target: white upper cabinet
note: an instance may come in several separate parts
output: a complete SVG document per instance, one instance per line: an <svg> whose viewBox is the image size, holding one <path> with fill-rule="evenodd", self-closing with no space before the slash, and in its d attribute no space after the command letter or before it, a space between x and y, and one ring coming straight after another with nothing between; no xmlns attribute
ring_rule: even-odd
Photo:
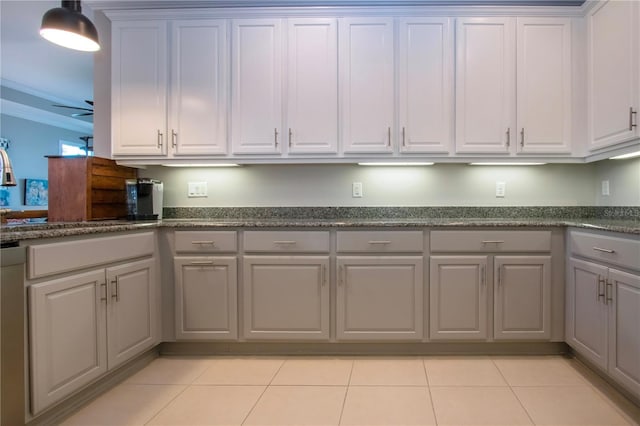
<svg viewBox="0 0 640 426"><path fill-rule="evenodd" d="M282 41L281 30L282 24L280 19L240 19L232 21L231 63L232 75L231 130L232 149L234 154L273 154L280 153L283 139L282 130Z"/></svg>
<svg viewBox="0 0 640 426"><path fill-rule="evenodd" d="M340 22L340 77L342 96L341 104L342 110L341 117L343 152L348 153L392 153L392 135L394 131L394 36L393 18L343 18Z"/></svg>
<svg viewBox="0 0 640 426"><path fill-rule="evenodd" d="M515 26L513 18L459 18L457 22L457 42L456 97L456 151L460 153L509 153L511 144L515 141L515 81Z"/></svg>
<svg viewBox="0 0 640 426"><path fill-rule="evenodd" d="M163 155L167 153L166 114L167 90L167 21L117 21L112 23L112 111L111 116L112 140L112 155Z"/></svg>
<svg viewBox="0 0 640 426"><path fill-rule="evenodd" d="M558 153L569 154L571 150L572 103L571 90L571 20L566 18L517 18L517 153L538 154Z"/></svg>
<svg viewBox="0 0 640 426"><path fill-rule="evenodd" d="M309 154L318 153L333 154L337 153L338 133L338 71L337 20L320 18L288 19L288 31L287 35L288 45L287 89L288 93L287 110L287 124L288 152L292 154Z"/></svg>
<svg viewBox="0 0 640 426"><path fill-rule="evenodd" d="M226 109L228 87L227 68L227 39L226 20L180 20L171 22L172 46L171 77L171 100L169 108L169 138L175 155L219 155L227 153L226 129Z"/></svg>
<svg viewBox="0 0 640 426"><path fill-rule="evenodd" d="M398 103L400 138L400 153L449 153L453 135L453 33L449 18L401 18L399 22L399 84Z"/></svg>
<svg viewBox="0 0 640 426"><path fill-rule="evenodd" d="M640 106L640 4L635 1L603 1L590 11L587 17L588 33L588 76L590 143L590 149L595 150L637 138L640 134L638 127L638 110Z"/></svg>

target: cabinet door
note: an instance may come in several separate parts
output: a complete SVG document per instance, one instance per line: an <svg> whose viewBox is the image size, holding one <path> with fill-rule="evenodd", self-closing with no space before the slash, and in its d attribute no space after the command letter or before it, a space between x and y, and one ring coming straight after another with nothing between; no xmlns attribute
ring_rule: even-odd
<svg viewBox="0 0 640 426"><path fill-rule="evenodd" d="M588 14L588 44L589 120L591 149L594 150L638 137L638 128L630 125L639 121L636 113L634 118L630 116L632 110L637 112L640 107L639 68L640 44L640 4L635 1L614 1L610 0L601 2Z"/></svg>
<svg viewBox="0 0 640 426"><path fill-rule="evenodd" d="M608 369L611 376L640 397L640 275L631 274L611 269L609 273L608 285L609 309L609 356Z"/></svg>
<svg viewBox="0 0 640 426"><path fill-rule="evenodd" d="M234 154L271 154L280 153L282 117L281 84L282 74L281 43L281 21L277 19L243 19L232 21L232 113L231 117L232 133L232 149Z"/></svg>
<svg viewBox="0 0 640 426"><path fill-rule="evenodd" d="M244 265L243 287L244 301L244 337L248 339L315 340L327 340L329 336L329 286L328 282L329 256L245 256L243 261Z"/></svg>
<svg viewBox="0 0 640 426"><path fill-rule="evenodd" d="M342 133L343 149L345 153L363 153L392 152L392 136L394 117L394 59L393 18L343 18L340 22L340 67L342 94Z"/></svg>
<svg viewBox="0 0 640 426"><path fill-rule="evenodd" d="M226 129L227 95L228 86L227 71L228 61L226 20L178 20L171 22L172 38L172 57L171 100L169 109L171 146L175 149L175 155L219 155L227 153Z"/></svg>
<svg viewBox="0 0 640 426"><path fill-rule="evenodd" d="M571 18L517 18L517 109L518 153L571 153L571 148L571 35Z"/></svg>
<svg viewBox="0 0 640 426"><path fill-rule="evenodd" d="M430 339L435 340L485 340L488 336L488 326L487 309L488 303L487 280L487 256L430 256Z"/></svg>
<svg viewBox="0 0 640 426"><path fill-rule="evenodd" d="M461 18L457 20L456 36L457 58L456 67L456 151L460 153L483 153L506 154L510 152L510 145L515 142L515 33L513 18Z"/></svg>
<svg viewBox="0 0 640 426"><path fill-rule="evenodd" d="M304 19L288 19L288 71L287 134L289 150L293 154L324 153L337 154L338 130L338 87L337 78L338 68L337 23L336 19L306 18Z"/></svg>
<svg viewBox="0 0 640 426"><path fill-rule="evenodd" d="M111 369L149 348L155 344L157 339L156 322L156 298L155 263L154 259L148 259L110 268L106 271L109 288L109 295L107 320L108 342L108 365Z"/></svg>
<svg viewBox="0 0 640 426"><path fill-rule="evenodd" d="M198 256L196 257L178 257L174 258L175 283L176 287L175 299L176 339L203 340L237 339L237 264L236 257L210 257Z"/></svg>
<svg viewBox="0 0 640 426"><path fill-rule="evenodd" d="M112 97L111 114L113 146L112 151L114 155L163 155L167 153L166 114L167 104L167 23L163 21L113 21L112 26Z"/></svg>
<svg viewBox="0 0 640 426"><path fill-rule="evenodd" d="M596 264L571 258L569 262L569 280L567 287L567 342L578 352L603 369L607 368L607 306L605 302L605 286L607 274L607 268Z"/></svg>
<svg viewBox="0 0 640 426"><path fill-rule="evenodd" d="M494 260L494 336L495 340L518 339L549 340L550 336L550 310L551 260L550 256L496 256Z"/></svg>
<svg viewBox="0 0 640 426"><path fill-rule="evenodd" d="M403 257L386 257L337 257L338 279L336 308L337 336L338 340L420 340L423 336L423 256Z"/></svg>
<svg viewBox="0 0 640 426"><path fill-rule="evenodd" d="M422 153L449 153L453 132L453 34L449 18L401 18L399 22L399 83L400 151Z"/></svg>
<svg viewBox="0 0 640 426"><path fill-rule="evenodd" d="M106 287L104 270L101 269L41 283L29 286L30 352L31 374L31 406L34 415L50 405L93 381L107 371L106 342Z"/></svg>

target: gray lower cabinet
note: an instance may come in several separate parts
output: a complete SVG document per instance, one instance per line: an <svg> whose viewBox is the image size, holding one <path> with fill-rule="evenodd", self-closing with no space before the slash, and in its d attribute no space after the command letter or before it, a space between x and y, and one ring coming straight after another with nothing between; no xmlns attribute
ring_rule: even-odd
<svg viewBox="0 0 640 426"><path fill-rule="evenodd" d="M494 340L523 340L527 339L540 340L548 340L551 336L551 256L494 256Z"/></svg>
<svg viewBox="0 0 640 426"><path fill-rule="evenodd" d="M567 308L567 342L580 354L607 372L613 378L637 396L640 396L640 275L626 272L583 260L571 258L569 264L569 281L567 287L568 304Z"/></svg>
<svg viewBox="0 0 640 426"><path fill-rule="evenodd" d="M31 373L31 405L34 415L97 378L108 370L117 366L155 344L157 340L155 294L154 259L151 258L46 281L29 286L30 349Z"/></svg>
<svg viewBox="0 0 640 426"><path fill-rule="evenodd" d="M284 256L243 256L243 302L244 338L251 340L329 340L329 256Z"/></svg>
<svg viewBox="0 0 640 426"><path fill-rule="evenodd" d="M195 256L174 257L175 285L175 312L176 340L226 340L238 338L237 315L237 258L233 256L217 256L213 257Z"/></svg>
<svg viewBox="0 0 640 426"><path fill-rule="evenodd" d="M423 290L424 286L423 273L423 264L424 260L422 256L337 256L338 275L336 305L337 340L373 340L377 341L392 340L421 340L423 336Z"/></svg>
<svg viewBox="0 0 640 426"><path fill-rule="evenodd" d="M488 338L488 320L487 316L488 298L486 271L488 260L488 256L430 256L430 301L429 306L430 340L484 340Z"/></svg>

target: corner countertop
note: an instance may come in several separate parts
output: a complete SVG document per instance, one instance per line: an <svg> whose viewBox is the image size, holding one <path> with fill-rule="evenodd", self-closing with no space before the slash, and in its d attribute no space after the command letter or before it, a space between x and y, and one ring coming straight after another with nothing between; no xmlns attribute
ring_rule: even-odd
<svg viewBox="0 0 640 426"><path fill-rule="evenodd" d="M583 219L541 218L504 219L496 218L436 218L352 219L314 219L304 218L300 219L290 218L282 219L245 218L241 219L166 219L155 221L106 221L84 222L67 222L7 225L0 226L0 244L46 238L55 238L79 235L86 235L160 228L318 228L407 227L413 228L418 227L443 228L476 227L573 227L616 232L635 235L640 235L640 220L606 219L587 218Z"/></svg>

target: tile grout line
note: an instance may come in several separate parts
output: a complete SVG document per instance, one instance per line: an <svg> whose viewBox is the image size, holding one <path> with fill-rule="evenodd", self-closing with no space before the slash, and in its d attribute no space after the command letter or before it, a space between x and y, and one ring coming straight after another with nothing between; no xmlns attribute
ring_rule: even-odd
<svg viewBox="0 0 640 426"><path fill-rule="evenodd" d="M349 377L348 379L342 406L338 422L338 426L339 425L341 424L347 397L351 386L351 380L355 363L355 359L351 359L351 368L349 373Z"/></svg>
<svg viewBox="0 0 640 426"><path fill-rule="evenodd" d="M423 368L424 370L427 383L427 388L429 395L431 406L431 410L433 414L436 426L438 425L438 419L435 410L435 406L433 400L433 396L431 391L431 387L426 367L426 359L424 356L422 359Z"/></svg>
<svg viewBox="0 0 640 426"><path fill-rule="evenodd" d="M281 364L276 371L269 382L264 388L262 392L256 400L240 424L240 425L244 425L247 420L263 396L264 394L271 385L271 384L277 375L284 365L286 363L287 359L285 356Z"/></svg>
<svg viewBox="0 0 640 426"><path fill-rule="evenodd" d="M524 404L523 403L518 396L514 390L512 385L511 384L507 379L502 371L496 363L494 359L494 357L490 357L490 359L493 364L498 371L512 393L524 411L531 422L531 424L536 425L536 423Z"/></svg>

